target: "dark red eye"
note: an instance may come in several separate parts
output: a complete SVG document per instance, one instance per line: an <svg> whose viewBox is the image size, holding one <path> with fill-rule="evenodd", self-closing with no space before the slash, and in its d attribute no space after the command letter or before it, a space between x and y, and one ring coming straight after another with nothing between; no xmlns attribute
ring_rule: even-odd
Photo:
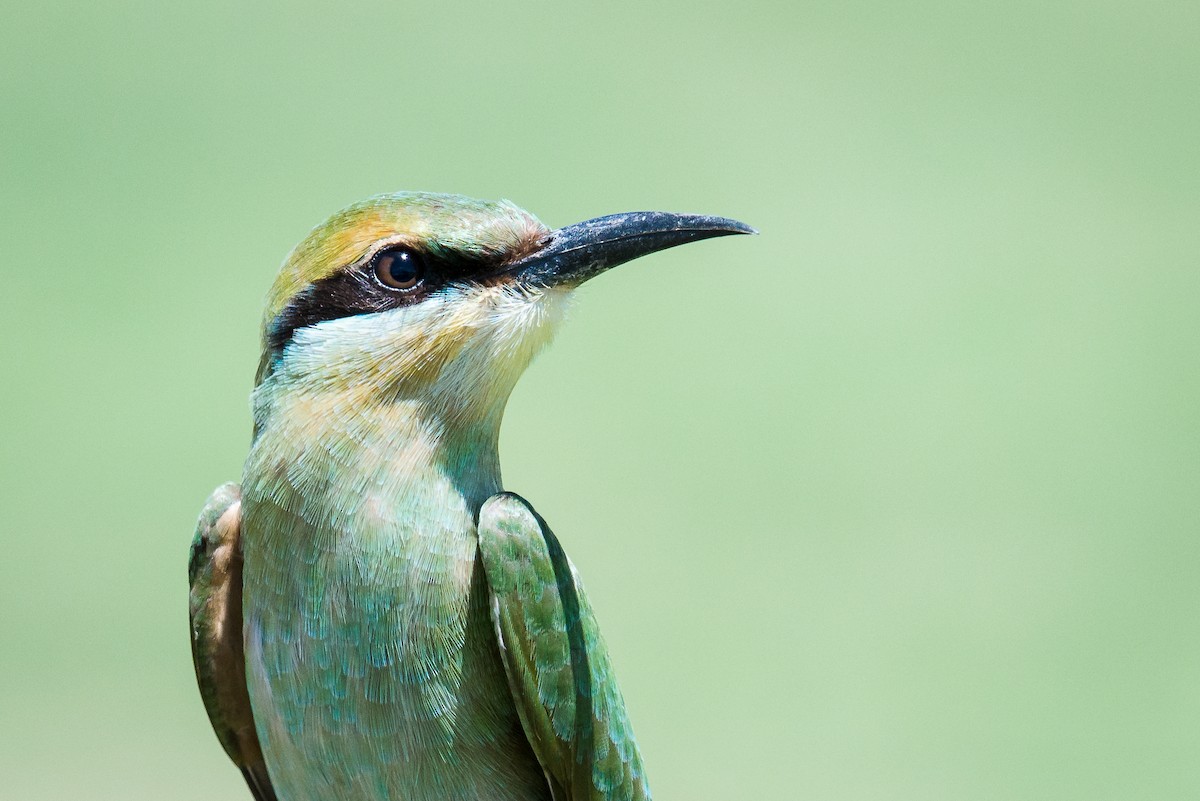
<svg viewBox="0 0 1200 801"><path fill-rule="evenodd" d="M424 280L425 274L424 264L421 255L412 250L404 247L393 247L380 252L374 258L374 270L377 280L386 287L397 290L412 290Z"/></svg>

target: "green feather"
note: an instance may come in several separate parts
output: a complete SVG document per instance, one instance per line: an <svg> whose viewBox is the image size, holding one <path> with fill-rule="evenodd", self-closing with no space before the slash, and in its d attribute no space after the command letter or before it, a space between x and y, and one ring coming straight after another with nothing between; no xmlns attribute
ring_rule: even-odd
<svg viewBox="0 0 1200 801"><path fill-rule="evenodd" d="M492 597L492 613L511 690L528 737L553 784L556 798L574 801L629 801L652 798L604 641L579 578L550 528L520 496L504 492L489 499L481 509L479 527L480 552Z"/></svg>

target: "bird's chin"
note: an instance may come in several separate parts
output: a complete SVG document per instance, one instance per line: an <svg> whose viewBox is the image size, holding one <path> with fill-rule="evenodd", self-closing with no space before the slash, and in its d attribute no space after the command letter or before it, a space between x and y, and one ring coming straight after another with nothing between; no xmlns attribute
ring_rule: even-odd
<svg viewBox="0 0 1200 801"><path fill-rule="evenodd" d="M532 361L552 340L567 313L573 293L571 289L564 287L530 289L513 285L476 289L469 300L462 298L452 304L460 311L472 310L437 337L449 343L455 354L446 360L428 390L441 406L468 412L473 416L493 416L501 412L516 383Z"/></svg>

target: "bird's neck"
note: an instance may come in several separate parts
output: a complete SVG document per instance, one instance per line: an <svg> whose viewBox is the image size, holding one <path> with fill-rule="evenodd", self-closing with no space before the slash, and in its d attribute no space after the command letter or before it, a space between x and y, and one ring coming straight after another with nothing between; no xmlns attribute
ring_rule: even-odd
<svg viewBox="0 0 1200 801"><path fill-rule="evenodd" d="M472 512L501 488L498 452L498 439L502 407L489 414L464 419L422 399L403 398L379 401L355 386L343 389L314 392L286 392L277 394L264 411L247 466L247 474L305 476L312 498L357 491L421 494L434 487L459 494Z"/></svg>

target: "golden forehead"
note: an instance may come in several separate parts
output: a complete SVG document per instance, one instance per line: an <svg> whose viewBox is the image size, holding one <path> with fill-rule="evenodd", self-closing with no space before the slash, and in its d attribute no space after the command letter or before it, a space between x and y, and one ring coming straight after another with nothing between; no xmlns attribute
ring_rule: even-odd
<svg viewBox="0 0 1200 801"><path fill-rule="evenodd" d="M360 261L373 251L381 241L406 243L430 253L457 253L479 257L497 257L532 250L549 231L536 218L508 201L483 201L456 195L403 192L374 197L341 210L311 232L292 252L283 265L269 293L264 321L268 326L295 295L314 283Z"/></svg>

